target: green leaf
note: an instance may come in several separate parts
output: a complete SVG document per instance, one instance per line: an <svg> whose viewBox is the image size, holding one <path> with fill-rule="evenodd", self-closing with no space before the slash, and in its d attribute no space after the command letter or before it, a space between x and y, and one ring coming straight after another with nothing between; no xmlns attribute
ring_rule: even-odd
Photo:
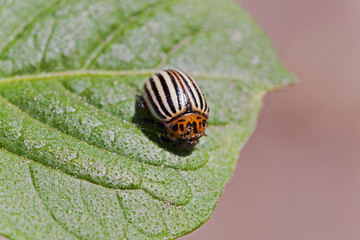
<svg viewBox="0 0 360 240"><path fill-rule="evenodd" d="M226 183L233 172L239 150L254 129L263 94L292 82L293 78L279 62L269 41L242 9L229 0L147 0L79 0L75 1L23 0L8 1L0 0L0 163L0 234L13 239L164 239L178 237L196 229L210 217ZM166 68L176 68L187 72L196 79L207 98L210 108L208 136L201 139L195 150L189 153L180 152L170 145L159 141L156 134L157 128L139 120L144 114L137 106L137 98L146 79L158 70Z"/></svg>

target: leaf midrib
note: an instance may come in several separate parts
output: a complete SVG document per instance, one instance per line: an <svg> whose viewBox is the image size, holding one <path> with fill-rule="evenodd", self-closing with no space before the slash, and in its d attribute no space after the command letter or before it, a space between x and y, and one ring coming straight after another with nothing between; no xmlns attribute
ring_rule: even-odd
<svg viewBox="0 0 360 240"><path fill-rule="evenodd" d="M145 76L149 76L161 70L162 69L147 69L125 70L114 71L110 70L88 70L78 69L80 70L61 71L40 73L34 74L17 75L6 77L0 77L0 84L7 84L22 81L35 81L40 80L63 79L67 79L77 77L89 77L93 76L104 77L113 77L111 78L120 77L130 77ZM233 80L242 82L247 80L247 78L243 76L235 75L230 75L212 74L201 72L188 72L192 77L197 78L207 78L213 80Z"/></svg>

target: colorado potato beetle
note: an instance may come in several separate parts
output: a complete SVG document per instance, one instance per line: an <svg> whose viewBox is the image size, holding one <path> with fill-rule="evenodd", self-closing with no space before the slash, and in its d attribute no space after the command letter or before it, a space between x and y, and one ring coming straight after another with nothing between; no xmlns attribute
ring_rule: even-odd
<svg viewBox="0 0 360 240"><path fill-rule="evenodd" d="M143 107L148 109L157 122L163 126L163 131L167 138L181 148L186 149L192 149L197 143L199 138L205 134L205 129L208 123L209 108L206 100L198 85L190 76L183 72L178 70L169 69L157 73L152 76L145 82L142 93L143 101Z"/></svg>

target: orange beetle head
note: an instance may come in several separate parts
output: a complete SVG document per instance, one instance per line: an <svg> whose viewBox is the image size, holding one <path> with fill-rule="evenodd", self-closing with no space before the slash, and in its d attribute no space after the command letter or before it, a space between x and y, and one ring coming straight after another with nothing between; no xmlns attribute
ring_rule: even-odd
<svg viewBox="0 0 360 240"><path fill-rule="evenodd" d="M180 148L185 149L192 149L197 143L199 138L205 134L205 129L207 125L207 116L199 113L187 113L179 117L172 120L165 124L166 134L169 139L174 142L178 144Z"/></svg>

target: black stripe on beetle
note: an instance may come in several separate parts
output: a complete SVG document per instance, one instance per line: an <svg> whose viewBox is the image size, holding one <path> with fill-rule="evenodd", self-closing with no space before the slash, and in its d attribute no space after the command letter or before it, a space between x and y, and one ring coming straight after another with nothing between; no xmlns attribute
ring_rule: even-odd
<svg viewBox="0 0 360 240"><path fill-rule="evenodd" d="M205 109L204 108L203 98L204 98L202 93L200 92L199 88L192 78L188 75L185 73L188 78L189 80L190 78L190 80L194 86L200 100L200 105L201 109Z"/></svg>
<svg viewBox="0 0 360 240"><path fill-rule="evenodd" d="M166 97L167 104L169 105L172 112L174 113L176 112L169 89L168 83L166 82L164 78L161 74L158 73L156 74L158 78L159 79L163 90Z"/></svg>
<svg viewBox="0 0 360 240"><path fill-rule="evenodd" d="M185 84L188 91L190 93L194 103L196 107L197 108L198 108L198 104L197 100L196 100L193 92L190 85L183 75L181 74L179 74Z"/></svg>
<svg viewBox="0 0 360 240"><path fill-rule="evenodd" d="M162 89L159 89L156 85L154 80L152 76L150 79L150 83L153 91L160 106L162 110L165 114L165 116L166 114L169 118L171 115L164 105L166 102L163 101L160 95L160 91L162 91Z"/></svg>
<svg viewBox="0 0 360 240"><path fill-rule="evenodd" d="M178 107L180 111L182 108L181 100L181 96L179 91L179 87L177 83L177 82L174 77L171 73L170 71L166 70L166 72L170 78L175 90L176 95L178 103Z"/></svg>
<svg viewBox="0 0 360 240"><path fill-rule="evenodd" d="M146 98L144 98L149 100L149 103L147 103L148 107L150 104L153 110L154 109L156 113L161 119L165 119L166 117L163 115L155 104L152 98L150 92L149 94L149 90L145 87L145 90Z"/></svg>
<svg viewBox="0 0 360 240"><path fill-rule="evenodd" d="M178 71L174 70L170 70L170 71L175 78L176 78L179 83L181 87L182 91L178 93L179 95L180 93L184 100L184 105L185 105L187 110L190 111L191 109L191 102L188 94L187 93L186 89L185 84L180 76L180 73Z"/></svg>

